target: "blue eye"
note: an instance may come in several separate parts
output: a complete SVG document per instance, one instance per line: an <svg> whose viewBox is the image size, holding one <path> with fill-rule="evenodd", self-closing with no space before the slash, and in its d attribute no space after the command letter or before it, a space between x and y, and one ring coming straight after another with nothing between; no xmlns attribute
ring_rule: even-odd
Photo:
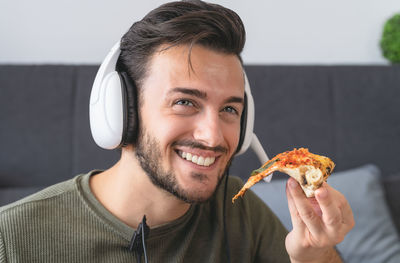
<svg viewBox="0 0 400 263"><path fill-rule="evenodd" d="M238 114L238 111L234 108L230 106L226 106L228 107L225 107L223 111L234 114Z"/></svg>
<svg viewBox="0 0 400 263"><path fill-rule="evenodd" d="M182 100L178 100L175 104L177 105L188 106L194 106L192 102L188 100L180 99Z"/></svg>

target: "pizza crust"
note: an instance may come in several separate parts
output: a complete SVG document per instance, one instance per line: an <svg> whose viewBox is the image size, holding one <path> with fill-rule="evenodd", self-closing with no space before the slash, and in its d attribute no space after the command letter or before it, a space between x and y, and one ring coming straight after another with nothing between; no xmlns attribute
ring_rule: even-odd
<svg viewBox="0 0 400 263"><path fill-rule="evenodd" d="M303 190L307 197L315 197L315 190L321 187L325 179L321 170L310 165L303 165L296 168L283 167L278 170L285 173L292 177L297 181L298 181Z"/></svg>

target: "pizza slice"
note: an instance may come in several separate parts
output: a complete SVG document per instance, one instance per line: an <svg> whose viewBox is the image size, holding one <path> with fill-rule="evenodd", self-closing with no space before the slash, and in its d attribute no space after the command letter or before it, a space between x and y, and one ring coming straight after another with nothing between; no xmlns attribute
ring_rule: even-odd
<svg viewBox="0 0 400 263"><path fill-rule="evenodd" d="M310 153L307 148L299 148L291 151L287 151L279 154L265 163L261 168L253 171L249 179L238 193L232 198L232 204L239 196L243 196L246 191L252 186L275 171L284 172L298 181L307 197L313 197L315 192L327 179L332 172L335 166L334 162L328 157Z"/></svg>

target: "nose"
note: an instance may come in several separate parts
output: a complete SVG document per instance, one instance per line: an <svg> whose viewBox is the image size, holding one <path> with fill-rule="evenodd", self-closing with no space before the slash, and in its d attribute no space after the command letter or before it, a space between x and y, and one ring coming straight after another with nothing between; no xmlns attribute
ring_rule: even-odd
<svg viewBox="0 0 400 263"><path fill-rule="evenodd" d="M207 146L211 147L222 146L223 144L224 137L223 135L222 124L218 113L210 112L211 113L203 114L196 119L194 134L193 135L195 140Z"/></svg>

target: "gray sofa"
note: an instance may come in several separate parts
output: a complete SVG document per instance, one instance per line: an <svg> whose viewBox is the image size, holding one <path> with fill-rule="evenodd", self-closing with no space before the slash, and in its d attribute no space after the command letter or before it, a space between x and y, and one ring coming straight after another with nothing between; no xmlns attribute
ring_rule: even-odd
<svg viewBox="0 0 400 263"><path fill-rule="evenodd" d="M355 170L363 174L371 172L376 180L371 183L380 189L382 202L379 206L384 206L394 229L400 230L400 103L400 66L270 66L254 65L246 67L256 106L255 131L270 156L297 147L307 147L312 152L330 156L337 165L331 180L335 181L335 174L341 175L338 185L348 186L348 180ZM92 82L98 67L93 65L23 65L0 65L0 144L2 148L0 155L0 205L6 204L47 186L70 178L79 173L85 173L93 169L107 169L119 158L119 152L99 149L94 143L90 135L88 119L88 100ZM245 181L251 171L260 165L252 151L236 158L230 170L230 174L240 175ZM265 186L261 184L254 189L266 203L278 210L282 210L281 205L274 205L271 200L285 201L285 194L271 191L275 196L267 195ZM369 187L364 193L356 183L367 179L361 176L354 181L352 187L344 190L351 199L354 195L361 200L366 200L372 191ZM285 175L275 174L273 183L284 184ZM374 214L378 219L382 214Z"/></svg>

